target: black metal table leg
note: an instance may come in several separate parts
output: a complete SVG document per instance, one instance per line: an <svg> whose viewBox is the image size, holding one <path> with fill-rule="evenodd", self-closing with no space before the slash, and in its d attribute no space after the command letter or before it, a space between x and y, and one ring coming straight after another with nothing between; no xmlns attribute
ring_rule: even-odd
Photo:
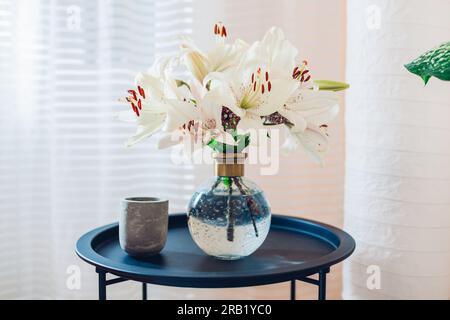
<svg viewBox="0 0 450 320"><path fill-rule="evenodd" d="M319 288L318 299L321 300L326 300L326 276L327 272L325 270L321 270L319 273Z"/></svg>
<svg viewBox="0 0 450 320"><path fill-rule="evenodd" d="M106 278L106 272L100 269L97 269L98 277L98 284L99 300L106 300L106 285L107 287Z"/></svg>
<svg viewBox="0 0 450 320"><path fill-rule="evenodd" d="M290 298L292 301L296 300L296 280L294 279L295 280L291 280L290 289Z"/></svg>
<svg viewBox="0 0 450 320"><path fill-rule="evenodd" d="M147 300L147 285L146 283L142 283L142 300Z"/></svg>

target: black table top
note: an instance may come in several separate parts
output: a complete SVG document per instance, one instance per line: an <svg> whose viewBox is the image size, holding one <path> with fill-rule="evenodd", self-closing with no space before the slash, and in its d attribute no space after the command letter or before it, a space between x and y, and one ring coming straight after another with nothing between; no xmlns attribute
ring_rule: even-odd
<svg viewBox="0 0 450 320"><path fill-rule="evenodd" d="M133 280L162 285L183 287L214 288L253 286L282 282L311 275L326 269L350 256L354 250L355 243L352 237L340 229L320 223L298 218L274 215L272 219L271 229L265 242L253 255L237 261L222 261L206 255L196 246L188 231L186 214L176 214L169 217L169 232L166 245L162 252L156 256L138 259L128 255L120 248L117 223L95 229L82 236L77 242L76 252L85 261L108 272Z"/></svg>

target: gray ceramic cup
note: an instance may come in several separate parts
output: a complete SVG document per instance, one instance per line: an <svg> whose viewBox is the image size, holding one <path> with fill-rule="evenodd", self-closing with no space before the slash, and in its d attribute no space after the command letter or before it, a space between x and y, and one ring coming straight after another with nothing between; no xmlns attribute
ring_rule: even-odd
<svg viewBox="0 0 450 320"><path fill-rule="evenodd" d="M163 248L166 242L168 229L168 200L163 200L158 198L146 197L131 197L123 200L121 204L121 209L119 221L119 240L122 249L131 256L140 257L150 256L159 253Z"/></svg>

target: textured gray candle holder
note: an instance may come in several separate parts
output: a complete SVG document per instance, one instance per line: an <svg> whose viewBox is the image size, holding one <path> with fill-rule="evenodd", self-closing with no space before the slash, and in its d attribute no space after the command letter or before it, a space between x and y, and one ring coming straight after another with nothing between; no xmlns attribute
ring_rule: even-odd
<svg viewBox="0 0 450 320"><path fill-rule="evenodd" d="M121 248L127 253L132 256L139 257L143 257L153 255L159 253L163 248L166 242L168 229L168 201L157 198L145 197L133 197L122 200L122 208L119 221L119 239Z"/></svg>

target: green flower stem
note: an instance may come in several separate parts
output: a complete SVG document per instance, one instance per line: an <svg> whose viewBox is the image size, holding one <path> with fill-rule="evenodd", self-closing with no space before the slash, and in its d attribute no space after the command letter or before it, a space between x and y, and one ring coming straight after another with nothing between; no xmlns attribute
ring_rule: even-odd
<svg viewBox="0 0 450 320"><path fill-rule="evenodd" d="M227 177L229 181L229 191L227 201L227 214L228 218L227 235L227 239L230 243L234 241L234 235L235 217L234 213L231 207L232 186L232 180L228 177Z"/></svg>
<svg viewBox="0 0 450 320"><path fill-rule="evenodd" d="M244 189L242 185L236 177L233 177L233 180L236 185L242 194L247 195L247 206L249 210L251 217L252 222L255 232L256 237L259 237L258 229L256 223L255 217L255 213L258 214L259 210L256 203L251 195L245 190Z"/></svg>

